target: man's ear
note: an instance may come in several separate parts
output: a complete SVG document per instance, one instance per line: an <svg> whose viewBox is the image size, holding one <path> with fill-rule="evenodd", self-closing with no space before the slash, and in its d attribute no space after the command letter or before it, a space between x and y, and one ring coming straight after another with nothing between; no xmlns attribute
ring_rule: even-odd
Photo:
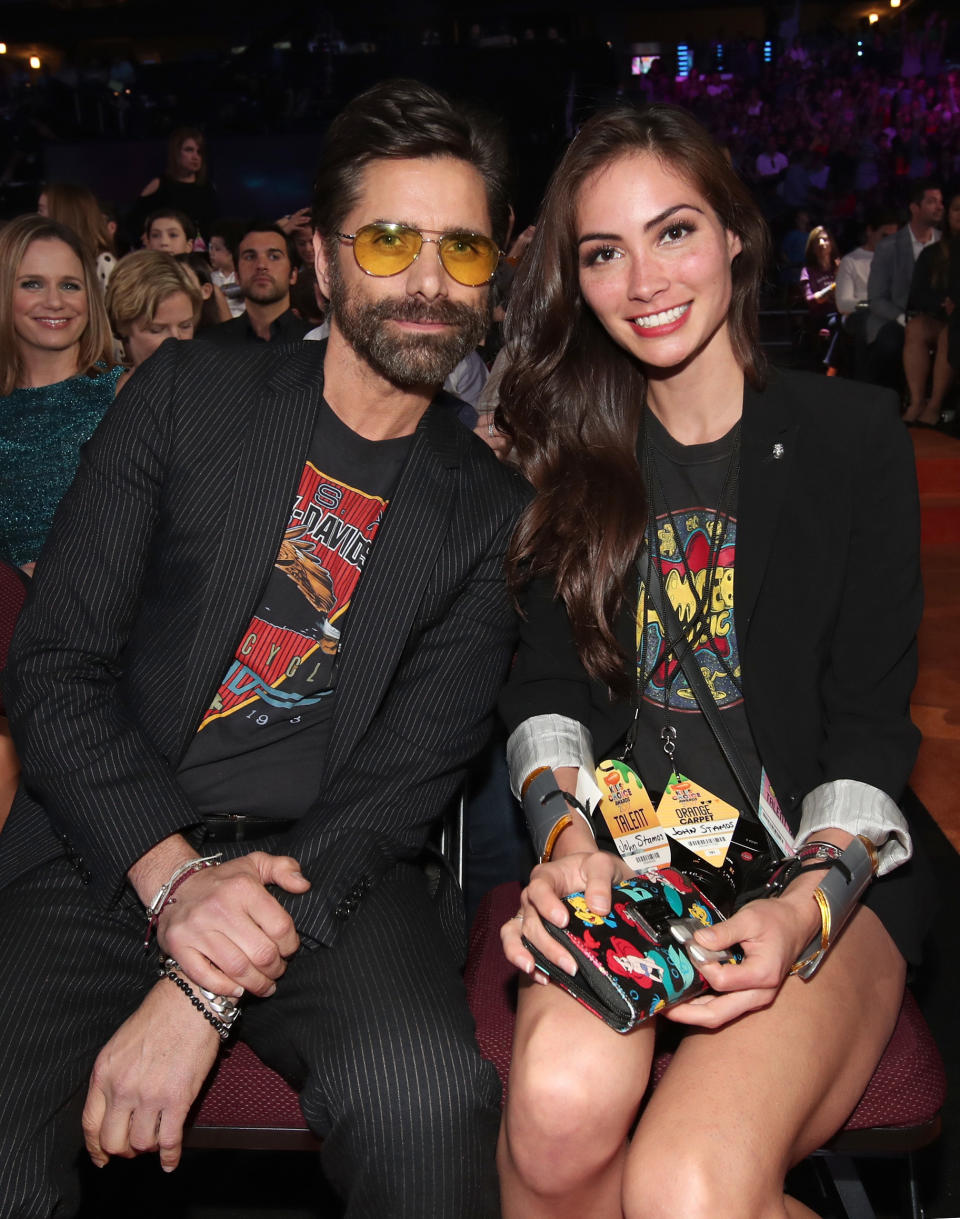
<svg viewBox="0 0 960 1219"><path fill-rule="evenodd" d="M313 238L314 259L318 286L325 296L329 299L329 258L320 233L315 231Z"/></svg>

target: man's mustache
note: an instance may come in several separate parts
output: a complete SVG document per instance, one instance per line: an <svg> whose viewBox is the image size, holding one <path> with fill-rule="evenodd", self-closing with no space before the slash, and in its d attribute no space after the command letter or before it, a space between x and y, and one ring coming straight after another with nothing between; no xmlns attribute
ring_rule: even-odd
<svg viewBox="0 0 960 1219"><path fill-rule="evenodd" d="M378 302L370 308L371 314L378 320L392 320L422 323L440 323L461 326L471 324L477 316L477 309L464 303L445 301L431 303L411 300L393 301L387 300Z"/></svg>

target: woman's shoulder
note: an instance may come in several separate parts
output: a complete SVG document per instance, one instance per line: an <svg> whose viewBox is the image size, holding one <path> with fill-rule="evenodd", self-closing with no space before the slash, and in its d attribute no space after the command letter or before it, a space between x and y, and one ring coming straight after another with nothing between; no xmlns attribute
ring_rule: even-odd
<svg viewBox="0 0 960 1219"><path fill-rule="evenodd" d="M776 368L770 371L763 389L758 392L757 399L761 407L774 408L784 413L788 422L818 433L824 442L839 434L846 436L852 431L885 429L894 426L901 428L899 397L894 391L875 385L809 372Z"/></svg>

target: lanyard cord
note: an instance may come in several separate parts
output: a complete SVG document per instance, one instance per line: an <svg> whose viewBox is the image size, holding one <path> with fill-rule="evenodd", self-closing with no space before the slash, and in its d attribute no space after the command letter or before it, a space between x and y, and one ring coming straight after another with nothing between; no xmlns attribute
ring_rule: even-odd
<svg viewBox="0 0 960 1219"><path fill-rule="evenodd" d="M697 594L695 579L685 549L680 545L680 555L686 580L693 600L694 610L678 638L671 642L667 637L667 625L662 623L665 643L651 668L641 675L638 668L639 697L641 697L662 656L664 664L672 652L679 668L679 645L695 652L695 641L702 639L738 693L742 696L742 688L726 659L715 646L709 628L709 608L713 593L713 586L732 513L732 493L739 479L740 461L740 422L734 428L734 442L713 519L707 529L710 543L701 594ZM644 433L644 468L648 497L647 538L647 579L654 578L658 580L663 601L668 601L662 566L656 548L656 509L658 501L664 508L673 536L679 540L680 534L676 522ZM649 598L644 596L643 640L645 646ZM664 709L666 715L670 690L676 670L665 686Z"/></svg>

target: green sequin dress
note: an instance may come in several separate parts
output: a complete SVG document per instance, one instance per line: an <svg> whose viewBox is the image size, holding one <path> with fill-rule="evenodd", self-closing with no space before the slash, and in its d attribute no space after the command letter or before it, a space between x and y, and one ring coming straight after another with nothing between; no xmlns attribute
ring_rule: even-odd
<svg viewBox="0 0 960 1219"><path fill-rule="evenodd" d="M44 387L20 388L0 400L0 555L18 566L37 558L49 531L56 508L76 473L81 445L90 437L114 398L117 381L124 371L120 365L91 377L82 374Z"/></svg>

